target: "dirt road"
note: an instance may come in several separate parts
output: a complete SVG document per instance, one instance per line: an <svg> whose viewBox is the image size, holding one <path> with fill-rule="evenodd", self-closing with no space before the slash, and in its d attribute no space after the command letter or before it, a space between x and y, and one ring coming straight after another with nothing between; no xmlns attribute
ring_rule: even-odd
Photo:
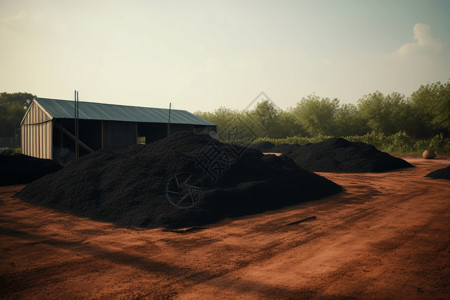
<svg viewBox="0 0 450 300"><path fill-rule="evenodd" d="M0 297L13 298L146 298L178 298L187 299L242 298L268 299L272 298L363 299L448 299L450 295L450 181L424 178L427 173L450 164L450 160L407 159L417 168L379 174L343 174L319 173L345 187L345 192L328 198L271 212L221 222L204 228L174 231L119 228L111 224L96 222L22 202L11 197L21 186L0 187Z"/></svg>

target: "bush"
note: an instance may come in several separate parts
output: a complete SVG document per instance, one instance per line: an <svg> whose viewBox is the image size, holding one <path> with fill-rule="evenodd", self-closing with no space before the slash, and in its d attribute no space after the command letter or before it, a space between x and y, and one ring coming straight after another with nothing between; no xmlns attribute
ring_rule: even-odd
<svg viewBox="0 0 450 300"><path fill-rule="evenodd" d="M443 134L439 134L429 139L416 139L410 136L406 132L403 131L387 136L382 133L371 132L365 135L342 137L353 142L363 142L375 146L378 150L389 153L395 153L400 155L411 154L421 155L425 149L433 149L438 154L450 154L450 139L445 137ZM331 136L320 135L320 136L308 138L309 137L296 136L279 139L275 139L266 137L256 139L253 143L269 142L276 145L283 144L295 144L304 145L310 143L316 143L331 138Z"/></svg>
<svg viewBox="0 0 450 300"><path fill-rule="evenodd" d="M268 142L272 143L276 145L285 144L295 144L304 145L310 143L317 143L324 140L331 138L331 136L319 135L320 136L313 137L309 137L295 136L277 139L271 138L266 137L258 138L253 142L254 144L264 142Z"/></svg>

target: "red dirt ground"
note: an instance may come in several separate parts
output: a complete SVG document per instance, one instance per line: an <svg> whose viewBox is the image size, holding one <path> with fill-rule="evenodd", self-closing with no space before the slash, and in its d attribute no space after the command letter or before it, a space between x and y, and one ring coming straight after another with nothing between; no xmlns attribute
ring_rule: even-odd
<svg viewBox="0 0 450 300"><path fill-rule="evenodd" d="M393 172L373 174L343 174L319 173L345 187L346 192L320 200L265 213L221 222L207 227L173 231L158 229L133 229L119 228L111 224L96 222L26 203L12 197L22 186L0 187L0 298L172 298L195 299L228 298L278 299L282 298L323 299L450 299L450 261L450 181L425 178L425 174L450 164L449 159L427 160L408 157L409 162L418 167ZM307 221L292 225L286 224L315 216Z"/></svg>

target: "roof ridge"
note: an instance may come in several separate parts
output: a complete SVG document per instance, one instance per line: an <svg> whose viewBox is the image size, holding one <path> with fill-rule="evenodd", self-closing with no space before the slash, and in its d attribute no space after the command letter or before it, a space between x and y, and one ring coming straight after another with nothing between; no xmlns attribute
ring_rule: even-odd
<svg viewBox="0 0 450 300"><path fill-rule="evenodd" d="M86 103L104 105L119 106L130 107L141 108L160 109L165 110L169 110L169 108L154 107L146 106L127 105L121 104L116 104L106 103L87 101L81 101L78 103ZM49 98L39 97L35 97L35 99L39 100L41 99L55 101L72 102L75 100L59 99ZM171 111L177 110L178 111L189 111L182 109L171 109Z"/></svg>
<svg viewBox="0 0 450 300"><path fill-rule="evenodd" d="M80 119L114 121L134 122L147 123L167 123L169 108L161 108L113 104L84 101L80 103ZM74 119L74 100L69 100L35 97L34 99L48 114L57 119ZM186 110L175 109L171 109L171 123L174 124L200 125L207 126L215 126L215 124L200 117Z"/></svg>

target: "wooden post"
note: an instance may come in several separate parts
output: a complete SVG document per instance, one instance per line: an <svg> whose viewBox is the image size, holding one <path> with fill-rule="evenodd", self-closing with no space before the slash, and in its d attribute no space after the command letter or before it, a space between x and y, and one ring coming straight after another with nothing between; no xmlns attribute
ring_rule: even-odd
<svg viewBox="0 0 450 300"><path fill-rule="evenodd" d="M104 149L104 133L103 120L101 120L101 149Z"/></svg>
<svg viewBox="0 0 450 300"><path fill-rule="evenodd" d="M75 130L74 128L75 134L75 156L77 160L79 157L79 96L78 91L75 90L74 94L75 102L75 112L74 110L75 118L75 124L74 122Z"/></svg>
<svg viewBox="0 0 450 300"><path fill-rule="evenodd" d="M139 123L135 122L135 134L136 132L135 137L135 142L137 145L138 141L137 139L138 137L138 124Z"/></svg>
<svg viewBox="0 0 450 300"><path fill-rule="evenodd" d="M171 113L171 102L169 105L169 113L168 117L167 132L167 136L170 137L170 129Z"/></svg>

